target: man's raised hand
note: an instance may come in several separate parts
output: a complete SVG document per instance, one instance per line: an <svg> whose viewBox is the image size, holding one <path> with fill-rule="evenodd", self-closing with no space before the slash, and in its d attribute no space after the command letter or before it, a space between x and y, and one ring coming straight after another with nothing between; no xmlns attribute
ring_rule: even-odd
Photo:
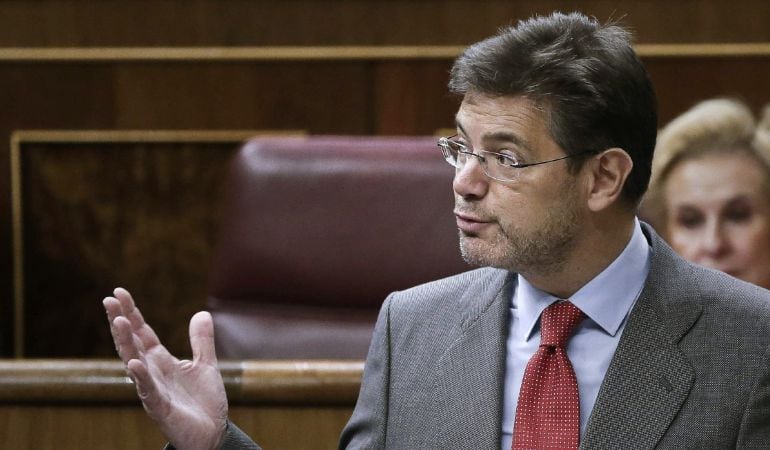
<svg viewBox="0 0 770 450"><path fill-rule="evenodd" d="M107 297L103 300L116 350L126 366L129 377L134 381L140 398L149 416L158 423L162 432L173 446L180 450L216 449L225 432L228 406L222 378L218 369L214 345L213 323L209 312L199 312L191 318L189 329L193 360L179 360L168 352L152 329L145 321L128 291L118 287L114 292L114 297Z"/></svg>

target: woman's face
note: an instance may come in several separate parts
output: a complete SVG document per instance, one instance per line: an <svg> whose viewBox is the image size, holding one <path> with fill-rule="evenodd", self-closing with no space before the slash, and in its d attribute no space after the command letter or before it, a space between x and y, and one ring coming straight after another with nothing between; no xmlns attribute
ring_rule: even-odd
<svg viewBox="0 0 770 450"><path fill-rule="evenodd" d="M667 178L664 194L667 216L666 222L668 239L674 249L685 258L698 264L717 269L766 288L770 288L770 197L767 186L766 172L756 160L747 154L740 152L728 155L715 153L681 161L673 167Z"/></svg>

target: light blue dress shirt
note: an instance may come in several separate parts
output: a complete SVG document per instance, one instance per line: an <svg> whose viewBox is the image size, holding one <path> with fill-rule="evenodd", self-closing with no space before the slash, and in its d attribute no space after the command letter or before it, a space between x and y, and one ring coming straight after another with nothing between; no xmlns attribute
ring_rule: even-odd
<svg viewBox="0 0 770 450"><path fill-rule="evenodd" d="M635 220L634 231L628 244L618 257L603 271L568 299L584 312L586 317L577 328L567 346L567 353L575 372L578 384L580 409L580 430L582 439L600 387L615 351L627 318L641 291L649 271L650 247L642 232L639 222ZM526 365L539 346L540 340L539 318L541 313L546 307L560 299L538 289L519 276L510 307L510 328L507 340L507 349L502 422L502 436L501 449L507 450L511 449L512 435L519 393Z"/></svg>

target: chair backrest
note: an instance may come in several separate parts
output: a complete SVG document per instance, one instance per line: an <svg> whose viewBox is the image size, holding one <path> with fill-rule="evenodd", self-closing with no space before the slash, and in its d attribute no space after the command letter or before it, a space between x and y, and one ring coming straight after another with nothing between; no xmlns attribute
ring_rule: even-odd
<svg viewBox="0 0 770 450"><path fill-rule="evenodd" d="M209 307L214 317L218 352L222 358L364 358L378 310L387 293L466 270L458 251L457 232L452 213L453 201L451 186L453 171L443 160L433 138L337 137L303 137L257 138L246 143L235 156L229 175L219 239L209 281Z"/></svg>

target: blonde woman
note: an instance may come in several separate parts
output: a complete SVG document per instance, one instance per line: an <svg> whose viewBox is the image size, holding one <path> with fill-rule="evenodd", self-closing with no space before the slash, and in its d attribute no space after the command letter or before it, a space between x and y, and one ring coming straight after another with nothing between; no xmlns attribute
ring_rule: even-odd
<svg viewBox="0 0 770 450"><path fill-rule="evenodd" d="M749 107L737 100L720 98L703 101L670 122L659 134L656 147L650 190L644 207L672 246L680 255L698 264L720 270L739 278L770 289L770 106L766 107L758 125Z"/></svg>

